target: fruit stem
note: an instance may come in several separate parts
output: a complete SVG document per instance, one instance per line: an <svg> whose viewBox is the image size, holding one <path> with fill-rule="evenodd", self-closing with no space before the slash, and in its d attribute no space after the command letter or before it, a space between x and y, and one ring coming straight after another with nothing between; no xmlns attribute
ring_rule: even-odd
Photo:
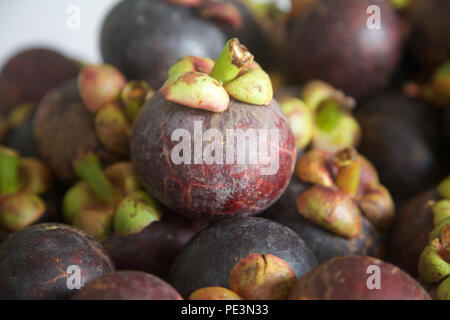
<svg viewBox="0 0 450 320"><path fill-rule="evenodd" d="M334 163L338 166L338 173L335 180L337 187L343 192L351 196L355 195L359 186L361 170L361 163L360 158L355 148L347 148L342 150L335 154L333 159Z"/></svg>
<svg viewBox="0 0 450 320"><path fill-rule="evenodd" d="M0 195L5 195L17 193L19 191L20 187L18 171L19 163L19 154L15 151L9 148L4 147L0 145Z"/></svg>
<svg viewBox="0 0 450 320"><path fill-rule="evenodd" d="M89 153L75 162L74 169L77 175L87 183L97 197L102 201L109 205L114 203L115 199L115 194L113 186L107 178L104 173L101 167L100 162L97 156L91 153Z"/></svg>
<svg viewBox="0 0 450 320"><path fill-rule="evenodd" d="M224 48L221 53L217 59L213 69L209 75L224 85L235 79L243 68L253 62L253 56L246 47L240 44L238 38L231 38L226 44Z"/></svg>

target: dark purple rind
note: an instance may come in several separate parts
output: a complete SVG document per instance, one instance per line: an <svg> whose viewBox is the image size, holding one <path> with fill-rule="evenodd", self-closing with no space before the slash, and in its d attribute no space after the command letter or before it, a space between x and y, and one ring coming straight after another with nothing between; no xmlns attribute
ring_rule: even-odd
<svg viewBox="0 0 450 320"><path fill-rule="evenodd" d="M413 57L415 61L422 69L426 73L430 74L438 66L450 58L450 39L449 35L450 25L450 2L439 0L416 0L412 2L410 10L410 22L411 28L410 33L409 46Z"/></svg>
<svg viewBox="0 0 450 320"><path fill-rule="evenodd" d="M380 179L393 196L397 204L420 192L436 185L444 175L449 173L444 171L445 167L445 142L439 128L439 119L437 110L433 107L419 101L407 98L400 93L390 92L375 97L361 104L354 114L362 128L363 135L359 149L360 153L367 157L374 165L379 173Z"/></svg>
<svg viewBox="0 0 450 320"><path fill-rule="evenodd" d="M73 182L77 179L73 169L73 162L78 158L88 153L95 153L102 162L103 166L120 160L120 156L107 150L99 140L95 127L95 117L84 105L79 93L76 79L73 79L54 89L43 99L36 112L34 123L34 135L39 152L42 158L49 166L58 178L65 182Z"/></svg>
<svg viewBox="0 0 450 320"><path fill-rule="evenodd" d="M87 234L70 226L61 224L39 224L27 228L8 237L0 246L0 299L66 299L76 292L69 289L67 284L71 274L67 273L68 267L72 265L78 266L81 271L81 285L114 270L113 263L100 244Z"/></svg>
<svg viewBox="0 0 450 320"><path fill-rule="evenodd" d="M305 241L315 254L320 262L324 261L337 256L354 255L368 255L383 258L386 253L386 236L380 233L363 215L361 235L351 240L341 237L309 221L300 215L297 208L296 199L298 196L309 188L309 185L302 183L294 174L288 187L279 200L262 213L262 217L273 220L291 229L295 232Z"/></svg>
<svg viewBox="0 0 450 320"><path fill-rule="evenodd" d="M402 47L400 22L396 13L387 1L355 0L318 0L306 14L301 16L294 22L293 29L289 37L286 62L286 69L294 80L301 83L317 78L329 82L337 88L352 96L357 97L365 96L385 86L398 63ZM366 23L370 16L366 12L369 6L374 4L380 7L381 23L381 29L369 30Z"/></svg>
<svg viewBox="0 0 450 320"><path fill-rule="evenodd" d="M221 113L216 113L187 107L168 101L158 92L144 105L134 125L131 141L131 156L134 167L141 182L149 193L175 212L196 218L204 218L212 220L257 214L269 206L280 197L288 184L294 168L295 156L294 138L287 121L274 99L269 106L254 106L232 100L227 110ZM171 151L178 141L171 141L171 135L176 129L185 128L194 138L194 121L201 121L203 125L203 132L208 129L215 128L222 132L225 138L225 129L279 129L279 171L274 175L261 176L261 168L268 166L260 164L184 164L174 165L170 155ZM246 160L250 151L246 147ZM226 148L224 148L224 160L226 153Z"/></svg>
<svg viewBox="0 0 450 320"><path fill-rule="evenodd" d="M263 218L248 217L220 223L206 229L195 236L180 253L171 269L168 280L184 297L188 297L194 290L209 286L216 286L229 287L228 280L230 272L236 263L251 253L272 254L286 261L299 279L302 276L317 264L317 260L312 251L302 239L291 230L275 222Z"/></svg>
<svg viewBox="0 0 450 320"><path fill-rule="evenodd" d="M30 157L39 158L39 154L33 134L33 128L34 116L30 116L30 117L26 119L24 123L23 123L18 127L9 132L4 141L3 144L8 147L13 149L19 152L22 157Z"/></svg>
<svg viewBox="0 0 450 320"><path fill-rule="evenodd" d="M77 63L68 59L59 53L52 50L40 48L35 48L22 51L9 59L0 72L0 113L7 112L19 104L29 102L39 103L46 93L55 87L77 75L79 70Z"/></svg>
<svg viewBox="0 0 450 320"><path fill-rule="evenodd" d="M153 0L125 0L117 4L109 13L103 23L100 42L102 55L105 62L114 65L126 75L128 79L136 79L148 81L154 89L159 89L167 78L167 71L177 60L187 55L193 55L212 58L216 58L220 53L226 42L225 36L218 26L212 22L202 18L189 8L163 1Z"/></svg>
<svg viewBox="0 0 450 320"><path fill-rule="evenodd" d="M139 233L121 237L114 235L109 236L102 244L111 257L117 270L135 270L147 272L155 275L163 279L167 278L170 268L179 252L193 236L206 227L206 223L189 219L185 217L165 212L161 220L157 222L153 222Z"/></svg>
<svg viewBox="0 0 450 320"><path fill-rule="evenodd" d="M428 236L433 228L433 215L431 209L428 205L430 201L436 201L440 198L436 190L432 190L421 194L411 199L402 207L397 216L391 235L389 250L390 261L402 268L415 277L418 276L417 267L420 255L428 242Z"/></svg>
<svg viewBox="0 0 450 320"><path fill-rule="evenodd" d="M395 266L380 260L365 256L345 256L331 259L321 264L309 272L301 279L297 280L290 294L290 299L337 300L431 300L431 298L425 289L415 280L405 272ZM374 266L379 267L380 289L369 289L368 284L374 284L369 277L377 275L370 268Z"/></svg>
<svg viewBox="0 0 450 320"><path fill-rule="evenodd" d="M86 285L71 298L73 300L182 300L182 297L176 291L176 290L167 283L154 275L142 272L134 271L117 271L98 278L90 282Z"/></svg>

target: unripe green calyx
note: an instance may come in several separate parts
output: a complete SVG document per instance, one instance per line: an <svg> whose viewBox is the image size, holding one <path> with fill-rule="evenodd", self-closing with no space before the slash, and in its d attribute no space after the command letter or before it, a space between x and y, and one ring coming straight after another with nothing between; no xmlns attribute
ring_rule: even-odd
<svg viewBox="0 0 450 320"><path fill-rule="evenodd" d="M450 200L444 199L435 203L432 208L433 216L433 224L436 226L444 220L450 217Z"/></svg>
<svg viewBox="0 0 450 320"><path fill-rule="evenodd" d="M118 205L114 219L114 227L115 233L119 236L125 236L131 234L138 233L154 221L159 221L162 215L162 210L159 204L152 198L142 191L138 191L133 194L125 197Z"/></svg>
<svg viewBox="0 0 450 320"><path fill-rule="evenodd" d="M19 154L14 150L6 147L0 146L0 229L5 232L14 232L19 231L36 222L44 215L46 208L45 204L38 195L47 192L51 186L51 176L49 170L38 160L31 158L20 158Z"/></svg>
<svg viewBox="0 0 450 320"><path fill-rule="evenodd" d="M230 96L235 99L246 103L258 105L266 105L272 100L273 94L272 84L268 75L257 65L253 65L253 56L244 46L240 44L237 37L229 40L215 62L206 58L188 56L180 60L170 68L168 78L159 91L167 100L175 102L185 106L215 112L222 112L227 109L230 101Z"/></svg>
<svg viewBox="0 0 450 320"><path fill-rule="evenodd" d="M279 101L281 109L287 118L295 138L296 146L297 150L301 150L307 146L310 142L312 137L313 131L313 116L311 111L302 100L295 98L286 98Z"/></svg>

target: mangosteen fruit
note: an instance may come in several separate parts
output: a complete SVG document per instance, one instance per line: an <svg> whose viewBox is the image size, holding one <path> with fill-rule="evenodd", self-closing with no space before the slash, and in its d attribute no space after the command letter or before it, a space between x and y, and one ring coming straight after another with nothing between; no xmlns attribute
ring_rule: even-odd
<svg viewBox="0 0 450 320"><path fill-rule="evenodd" d="M65 182L73 182L76 177L73 168L73 162L78 159L89 153L94 153L106 164L112 163L120 159L121 155L108 149L101 141L96 129L96 116L88 110L80 95L76 79L72 79L49 92L41 102L36 112L33 131L39 153L44 161L50 166L52 170L59 179Z"/></svg>
<svg viewBox="0 0 450 320"><path fill-rule="evenodd" d="M104 61L118 67L128 78L148 81L152 87L159 88L167 77L167 71L172 64L185 55L193 55L204 56L212 58L218 55L226 42L226 38L220 27L213 22L201 17L190 5L200 1L172 1L150 0L125 0L120 2L109 12L102 25L100 44Z"/></svg>
<svg viewBox="0 0 450 320"><path fill-rule="evenodd" d="M431 106L420 101L408 98L397 92L391 92L382 94L367 101L356 110L355 115L363 130L363 137L358 150L373 163L379 172L381 179L392 193L395 199L400 202L416 194L434 186L446 172L442 172L444 168L446 147L439 126L438 112Z"/></svg>
<svg viewBox="0 0 450 320"><path fill-rule="evenodd" d="M432 241L439 237L439 233L446 225L450 216L450 176L439 184L438 187L418 195L409 200L401 209L396 220L392 231L390 245L390 257L393 262L414 276L418 276L418 262L425 247Z"/></svg>
<svg viewBox="0 0 450 320"><path fill-rule="evenodd" d="M346 256L333 258L322 263L296 282L290 294L290 299L295 300L299 299L340 300L431 300L430 296L420 284L405 272L393 265L378 259L366 256Z"/></svg>
<svg viewBox="0 0 450 320"><path fill-rule="evenodd" d="M292 80L300 83L317 78L321 79L357 98L370 94L385 86L398 63L402 47L401 25L396 12L387 1L353 0L334 1L330 0L317 0L302 14L298 15L292 23L292 29L288 38L288 47L286 53L286 68Z"/></svg>
<svg viewBox="0 0 450 320"><path fill-rule="evenodd" d="M30 103L38 104L43 97L52 89L66 81L76 76L79 70L78 64L74 61L70 60L61 54L51 49L39 48L32 48L20 52L16 54L7 61L0 72L0 113L8 112L18 105L25 103Z"/></svg>
<svg viewBox="0 0 450 320"><path fill-rule="evenodd" d="M163 278L167 277L168 271L178 252L197 232L206 227L206 222L196 221L174 214L158 203L142 190L131 163L123 161L110 165L104 171L100 166L98 159L91 155L90 161L79 162L75 167L82 180L74 184L66 193L63 199L62 206L63 217L66 221L90 234L97 240L101 242L112 258L114 263L119 270L136 270L148 272Z"/></svg>
<svg viewBox="0 0 450 320"><path fill-rule="evenodd" d="M163 280L151 274L137 271L117 271L99 277L88 283L71 298L73 300L183 300L177 291Z"/></svg>
<svg viewBox="0 0 450 320"><path fill-rule="evenodd" d="M302 239L291 230L275 222L265 219L253 217L247 217L218 223L198 233L180 252L171 268L168 280L180 293L184 297L188 297L196 290L208 287L220 287L230 289L243 299L262 298L270 299L284 297L296 277L300 278L317 264L316 257Z"/></svg>
<svg viewBox="0 0 450 320"><path fill-rule="evenodd" d="M295 141L288 122L272 96L273 92L269 76L257 64L252 63L253 57L237 38L229 40L216 62L206 58L188 56L176 63L169 71L169 78L157 94L145 103L133 126L130 153L136 173L145 189L154 197L175 212L196 218L204 218L212 220L257 214L269 206L282 194L288 183L294 168L295 156Z"/></svg>
<svg viewBox="0 0 450 320"><path fill-rule="evenodd" d="M51 206L55 203L51 189L53 180L49 170L43 163L34 158L22 157L14 150L0 145L0 230L5 233L11 233L22 230L32 224L56 218L55 209Z"/></svg>
<svg viewBox="0 0 450 320"><path fill-rule="evenodd" d="M170 269L178 253L192 237L206 227L206 223L190 219L170 212L169 210L165 209L160 220L152 223L139 232L124 236L119 236L115 233L111 233L102 244L112 259L115 265L118 270L135 270L144 271L166 279Z"/></svg>
<svg viewBox="0 0 450 320"><path fill-rule="evenodd" d="M450 28L450 4L448 1L430 0L416 0L411 2L409 10L410 30L409 46L412 56L422 71L428 74L434 70L437 66L450 58L450 43L448 35L448 31Z"/></svg>
<svg viewBox="0 0 450 320"><path fill-rule="evenodd" d="M76 292L75 288L79 288L88 282L102 275L112 272L114 268L110 258L98 242L85 233L70 226L59 224L45 224L31 226L8 237L0 246L0 299L67 299Z"/></svg>
<svg viewBox="0 0 450 320"><path fill-rule="evenodd" d="M292 229L307 243L316 255L319 261L324 261L334 257L354 254L384 257L385 253L386 232L389 228L394 216L394 204L389 193L379 182L377 172L370 162L353 149L344 149L332 157L330 153L319 150L311 150L302 155L297 163L296 172L286 191L278 201L263 213L263 217L276 221ZM319 218L327 211L329 218L323 220ZM342 168L342 161L346 162ZM340 160L336 161L339 156Z"/></svg>

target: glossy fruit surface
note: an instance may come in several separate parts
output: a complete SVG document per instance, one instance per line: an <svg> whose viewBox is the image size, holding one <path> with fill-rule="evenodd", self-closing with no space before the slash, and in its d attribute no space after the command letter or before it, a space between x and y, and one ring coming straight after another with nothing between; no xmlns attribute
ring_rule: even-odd
<svg viewBox="0 0 450 320"><path fill-rule="evenodd" d="M291 230L277 223L261 218L250 217L237 219L227 222L222 222L204 230L194 237L179 254L170 272L169 281L182 295L187 297L194 291L203 287L214 286L228 287L230 272L237 262L252 253L265 254L271 254L286 261L298 279L317 264L316 257L302 239Z"/></svg>
<svg viewBox="0 0 450 320"><path fill-rule="evenodd" d="M344 0L340 1L326 0L318 0L305 13L294 20L292 32L289 37L286 64L286 68L290 73L293 80L301 83L317 78L328 82L352 96L358 97L366 95L383 87L388 81L398 62L401 48L401 29L399 20L396 13L387 1L379 1L375 4L379 9L371 9L370 14L366 13L374 3L368 0ZM376 14L373 10L379 10L378 14L381 18L381 27L369 29L368 24L374 23L370 17Z"/></svg>
<svg viewBox="0 0 450 320"><path fill-rule="evenodd" d="M113 271L114 267L111 260L99 243L85 233L67 225L53 224L41 224L29 227L8 237L0 246L0 298L5 299L65 299L74 294L74 290L70 290L68 284L77 285L75 277L79 276L79 284L82 285L98 277Z"/></svg>

